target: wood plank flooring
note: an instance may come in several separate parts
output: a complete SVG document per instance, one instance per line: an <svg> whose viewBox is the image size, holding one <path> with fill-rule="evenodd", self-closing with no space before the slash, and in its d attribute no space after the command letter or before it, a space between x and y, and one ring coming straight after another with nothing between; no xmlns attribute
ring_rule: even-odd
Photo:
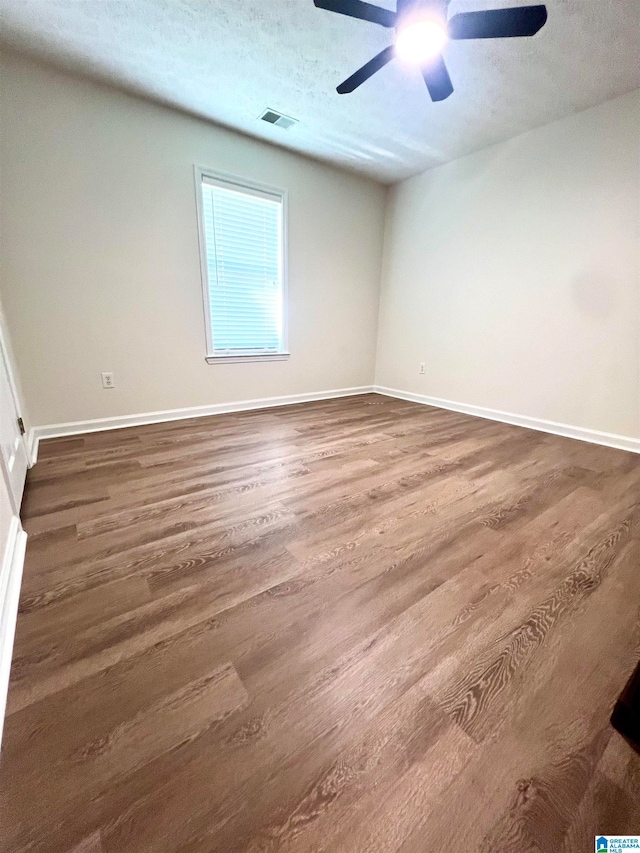
<svg viewBox="0 0 640 853"><path fill-rule="evenodd" d="M163 853L369 851L492 853L580 853L592 850L594 834L640 833L640 758L607 722L617 697L640 657L640 456L374 395L365 396L113 431L41 443L39 463L30 471L23 509L29 539L0 767L0 849L14 853Z"/></svg>

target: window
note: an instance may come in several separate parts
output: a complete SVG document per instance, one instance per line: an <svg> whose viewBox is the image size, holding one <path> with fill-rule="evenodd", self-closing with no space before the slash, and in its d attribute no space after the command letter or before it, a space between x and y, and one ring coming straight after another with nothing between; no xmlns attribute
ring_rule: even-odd
<svg viewBox="0 0 640 853"><path fill-rule="evenodd" d="M287 358L285 302L286 292L285 224L286 198L284 191L242 183L196 167L196 176L207 348L207 362L212 363L236 361L279 360Z"/></svg>

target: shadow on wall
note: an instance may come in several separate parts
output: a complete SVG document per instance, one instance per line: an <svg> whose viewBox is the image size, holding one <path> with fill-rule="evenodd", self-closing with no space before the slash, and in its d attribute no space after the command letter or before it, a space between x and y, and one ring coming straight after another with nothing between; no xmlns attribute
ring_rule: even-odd
<svg viewBox="0 0 640 853"><path fill-rule="evenodd" d="M605 319L613 314L618 300L620 282L613 277L603 265L586 269L574 278L572 285L572 295L574 303L581 312L593 318Z"/></svg>

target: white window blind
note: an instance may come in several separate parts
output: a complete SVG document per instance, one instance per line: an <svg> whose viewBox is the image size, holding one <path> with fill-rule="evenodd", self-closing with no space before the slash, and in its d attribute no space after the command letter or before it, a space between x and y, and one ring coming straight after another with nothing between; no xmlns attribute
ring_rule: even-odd
<svg viewBox="0 0 640 853"><path fill-rule="evenodd" d="M213 357L256 356L283 353L285 349L284 330L284 287L283 238L284 216L282 195L249 187L241 186L203 175L201 179L201 229L204 237L205 297L208 331L208 355Z"/></svg>

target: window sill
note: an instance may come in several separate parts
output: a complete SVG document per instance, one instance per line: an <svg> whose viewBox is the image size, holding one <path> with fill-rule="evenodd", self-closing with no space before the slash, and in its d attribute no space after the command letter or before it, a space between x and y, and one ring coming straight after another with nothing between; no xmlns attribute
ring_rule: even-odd
<svg viewBox="0 0 640 853"><path fill-rule="evenodd" d="M289 359L290 353L276 353L254 354L227 356L207 356L206 360L208 364L237 363L264 362L268 362L285 361Z"/></svg>

